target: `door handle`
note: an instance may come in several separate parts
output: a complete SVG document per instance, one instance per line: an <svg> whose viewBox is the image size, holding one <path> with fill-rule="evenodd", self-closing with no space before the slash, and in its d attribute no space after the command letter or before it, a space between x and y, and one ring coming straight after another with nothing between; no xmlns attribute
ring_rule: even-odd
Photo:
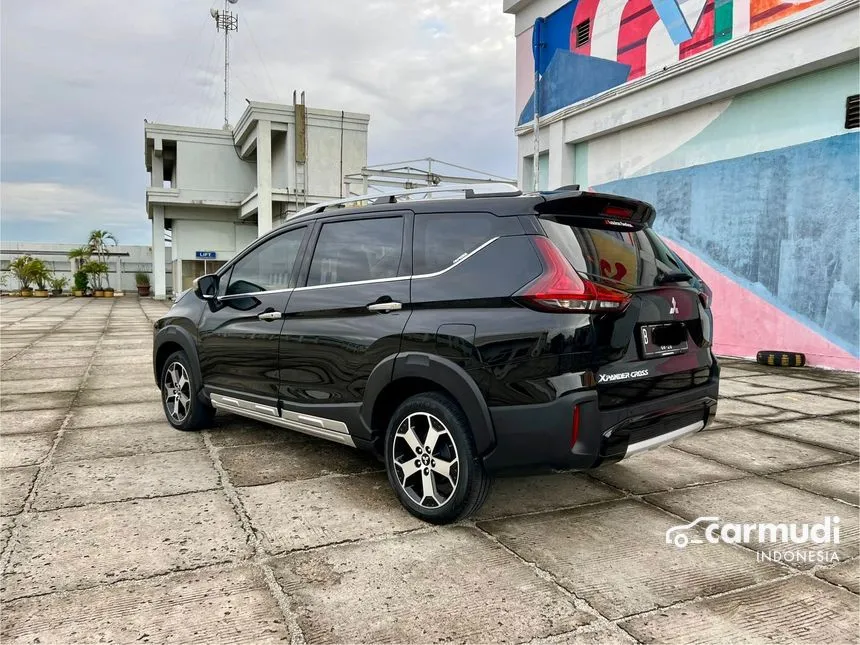
<svg viewBox="0 0 860 645"><path fill-rule="evenodd" d="M367 305L367 309L374 312L378 312L385 313L402 309L402 303L398 302L380 302Z"/></svg>
<svg viewBox="0 0 860 645"><path fill-rule="evenodd" d="M258 315L258 319L262 321L273 321L278 320L282 318L282 312L272 311L270 312L265 312Z"/></svg>

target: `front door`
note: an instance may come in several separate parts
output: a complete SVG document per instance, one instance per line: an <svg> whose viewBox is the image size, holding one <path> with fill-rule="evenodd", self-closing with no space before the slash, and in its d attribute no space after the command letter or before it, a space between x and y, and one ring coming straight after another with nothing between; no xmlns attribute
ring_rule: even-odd
<svg viewBox="0 0 860 645"><path fill-rule="evenodd" d="M362 434L358 415L368 377L379 362L399 351L402 333L408 318L411 263L411 212L394 212L332 219L319 224L316 242L306 255L303 272L307 276L304 285L295 289L288 304L280 344L280 393L282 406L288 410L340 421L346 424L354 436Z"/></svg>
<svg viewBox="0 0 860 645"><path fill-rule="evenodd" d="M199 326L200 362L204 385L210 393L222 394L276 407L278 394L277 366L279 339L285 311L296 276L298 258L309 227L303 226L267 238L247 251L222 274L219 283L219 297L206 308Z"/></svg>

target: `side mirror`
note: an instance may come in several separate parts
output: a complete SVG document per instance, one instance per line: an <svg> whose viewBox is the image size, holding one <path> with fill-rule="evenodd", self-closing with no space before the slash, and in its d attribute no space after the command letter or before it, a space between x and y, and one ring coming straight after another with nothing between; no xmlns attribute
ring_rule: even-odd
<svg viewBox="0 0 860 645"><path fill-rule="evenodd" d="M215 274L209 274L197 278L194 282L194 292L197 297L203 300L214 300L217 298L219 286L219 277Z"/></svg>

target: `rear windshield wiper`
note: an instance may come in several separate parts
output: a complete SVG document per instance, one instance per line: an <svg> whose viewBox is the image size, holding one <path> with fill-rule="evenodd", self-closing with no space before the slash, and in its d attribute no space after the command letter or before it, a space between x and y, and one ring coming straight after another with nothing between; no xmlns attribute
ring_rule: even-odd
<svg viewBox="0 0 860 645"><path fill-rule="evenodd" d="M675 283L693 280L694 278L691 274L684 272L665 272L659 274L656 280L656 284L660 285L670 283Z"/></svg>

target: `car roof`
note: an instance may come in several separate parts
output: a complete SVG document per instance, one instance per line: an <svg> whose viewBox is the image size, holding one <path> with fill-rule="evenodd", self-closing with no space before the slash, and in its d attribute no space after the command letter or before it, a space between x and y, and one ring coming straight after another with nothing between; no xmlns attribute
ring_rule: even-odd
<svg viewBox="0 0 860 645"><path fill-rule="evenodd" d="M448 198L395 200L395 196L380 196L374 203L356 207L329 207L324 210L295 215L287 220L282 226L286 226L353 215L373 214L409 210L416 213L477 212L489 212L499 216L536 215L546 212L555 205L564 210L581 199L608 199L614 204L623 204L642 213L649 213L652 221L654 210L650 204L625 197L563 188L556 190L523 194L517 193L474 194L468 197ZM320 204L319 208L325 208L325 204ZM384 198L391 201L381 202Z"/></svg>

